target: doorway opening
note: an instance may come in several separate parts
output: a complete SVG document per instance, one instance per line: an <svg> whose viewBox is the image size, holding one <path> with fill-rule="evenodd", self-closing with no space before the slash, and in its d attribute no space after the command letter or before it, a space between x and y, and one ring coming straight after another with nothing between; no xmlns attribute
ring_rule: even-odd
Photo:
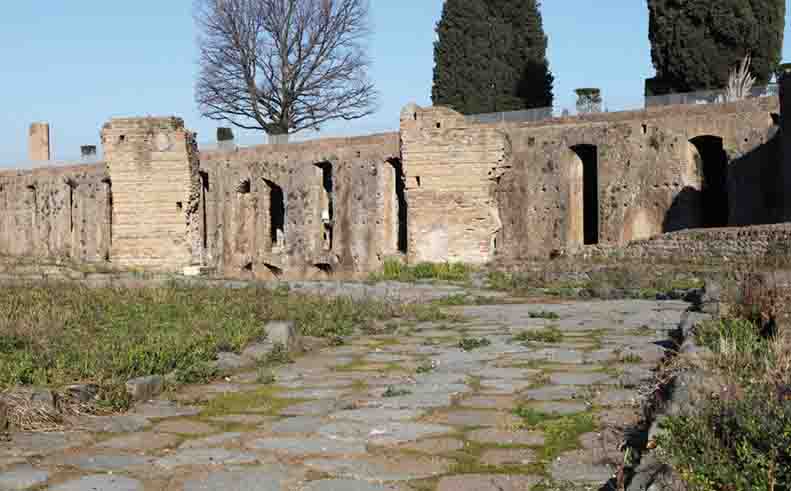
<svg viewBox="0 0 791 491"><path fill-rule="evenodd" d="M723 227L728 225L729 211L728 186L728 157L723 145L723 139L719 137L710 135L703 135L690 140L697 150L700 157L699 170L703 178L702 193L702 227Z"/></svg>

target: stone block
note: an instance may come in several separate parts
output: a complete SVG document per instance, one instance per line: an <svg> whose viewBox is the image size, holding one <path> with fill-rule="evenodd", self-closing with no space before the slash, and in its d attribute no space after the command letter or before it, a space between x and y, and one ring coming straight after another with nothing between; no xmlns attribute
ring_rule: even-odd
<svg viewBox="0 0 791 491"><path fill-rule="evenodd" d="M151 375L153 376L142 377L133 379L126 382L126 391L131 396L134 401L142 401L150 399L161 393L164 387L164 377L157 375Z"/></svg>
<svg viewBox="0 0 791 491"><path fill-rule="evenodd" d="M299 334L294 321L276 321L267 323L264 327L267 337L267 342L273 344L282 344L290 352L296 352L301 351L301 342Z"/></svg>

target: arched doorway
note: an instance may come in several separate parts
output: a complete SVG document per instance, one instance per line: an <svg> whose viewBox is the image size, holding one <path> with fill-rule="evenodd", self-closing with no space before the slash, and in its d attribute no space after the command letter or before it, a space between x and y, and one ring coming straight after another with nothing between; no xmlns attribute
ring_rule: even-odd
<svg viewBox="0 0 791 491"><path fill-rule="evenodd" d="M702 208L702 227L720 227L727 226L729 217L728 182L728 156L724 149L722 138L711 135L705 135L692 138L689 142L694 145L699 155L698 168L702 178L701 204Z"/></svg>
<svg viewBox="0 0 791 491"><path fill-rule="evenodd" d="M576 157L572 163L569 175L570 181L570 201L569 205L570 217L570 243L575 244L593 245L599 243L599 203L598 180L598 151L596 145L583 144L570 147Z"/></svg>

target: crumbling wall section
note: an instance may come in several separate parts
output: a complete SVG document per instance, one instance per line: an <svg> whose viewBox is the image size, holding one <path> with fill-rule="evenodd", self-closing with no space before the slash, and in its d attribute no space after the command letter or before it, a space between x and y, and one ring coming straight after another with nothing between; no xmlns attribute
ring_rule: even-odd
<svg viewBox="0 0 791 491"><path fill-rule="evenodd" d="M497 198L497 186L509 167L511 147L508 135L499 128L490 126L466 127L461 116L443 107L428 111L409 105L401 113L401 128L403 169L406 180L406 193L410 211L408 223L409 235L408 259L412 262L460 262L478 264L491 261L497 247L497 237L502 227Z"/></svg>
<svg viewBox="0 0 791 491"><path fill-rule="evenodd" d="M181 271L184 267L198 263L202 254L199 237L199 218L197 213L200 196L200 184L197 160L194 156L195 150L194 134L186 129L181 118L125 118L113 119L103 127L102 138L107 166L113 185L113 237L111 257L114 263L126 267L142 267L154 270Z"/></svg>
<svg viewBox="0 0 791 491"><path fill-rule="evenodd" d="M46 259L94 263L107 261L109 255L111 228L110 220L111 200L109 180L104 164L96 164L18 171L0 171L0 255L33 257Z"/></svg>
<svg viewBox="0 0 791 491"><path fill-rule="evenodd" d="M407 176L410 213L410 260L485 262L497 256L504 258L546 257L554 251L583 247L583 237L596 237L596 243L620 244L672 231L704 226L703 200L706 181L701 153L692 140L706 135L720 141L726 157L728 225L768 224L778 220L782 200L776 178L780 164L777 120L778 98L768 97L727 104L658 107L645 110L562 118L534 123L476 124L449 109L407 106L401 116L404 168ZM593 192L583 201L584 177L581 147L593 149L595 177ZM582 230L590 212L597 229L589 234ZM494 237L487 248L487 237Z"/></svg>
<svg viewBox="0 0 791 491"><path fill-rule="evenodd" d="M230 151L200 152L201 173L209 184L203 188L206 195L206 236L208 264L227 277L268 279L279 278L325 278L329 276L352 277L366 274L379 268L384 258L391 250L386 231L392 224L386 224L383 204L396 187L381 176L390 165L387 160L400 158L398 133L365 137L330 139L301 143L257 146ZM271 215L281 207L271 199L279 200L281 191L283 202L283 231L272 230L279 221ZM331 172L333 193L328 197L323 172ZM332 234L331 248L326 238L328 230Z"/></svg>

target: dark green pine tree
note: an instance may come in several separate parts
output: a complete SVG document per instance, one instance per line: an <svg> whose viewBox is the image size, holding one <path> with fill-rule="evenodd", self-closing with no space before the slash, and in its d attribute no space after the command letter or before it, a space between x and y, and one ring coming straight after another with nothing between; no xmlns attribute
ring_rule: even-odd
<svg viewBox="0 0 791 491"><path fill-rule="evenodd" d="M785 0L648 0L650 17L649 26L649 37L652 48L652 58L657 75L646 83L646 95L725 88L731 70L737 66L748 52L752 55L752 72L759 84L767 83L781 58L784 30Z"/></svg>
<svg viewBox="0 0 791 491"><path fill-rule="evenodd" d="M536 0L487 0L491 15L497 24L495 39L495 58L500 64L499 70L495 70L505 84L502 91L498 91L497 111L504 111L550 107L554 104L552 91L554 79L550 71L546 56L548 41L543 29L543 23L540 11L540 3Z"/></svg>
<svg viewBox="0 0 791 491"><path fill-rule="evenodd" d="M442 17L437 27L438 40L435 44L435 64L432 97L434 104L449 106L465 114L474 114L552 106L552 76L549 71L546 55L547 40L543 30L538 3L534 0L446 0Z"/></svg>
<svg viewBox="0 0 791 491"><path fill-rule="evenodd" d="M435 43L435 63L432 93L432 100L435 105L445 105L465 114L488 112L485 89L491 77L487 70L487 56L490 51L490 30L487 22L488 12L484 0L446 0L441 19L436 28L438 39Z"/></svg>

